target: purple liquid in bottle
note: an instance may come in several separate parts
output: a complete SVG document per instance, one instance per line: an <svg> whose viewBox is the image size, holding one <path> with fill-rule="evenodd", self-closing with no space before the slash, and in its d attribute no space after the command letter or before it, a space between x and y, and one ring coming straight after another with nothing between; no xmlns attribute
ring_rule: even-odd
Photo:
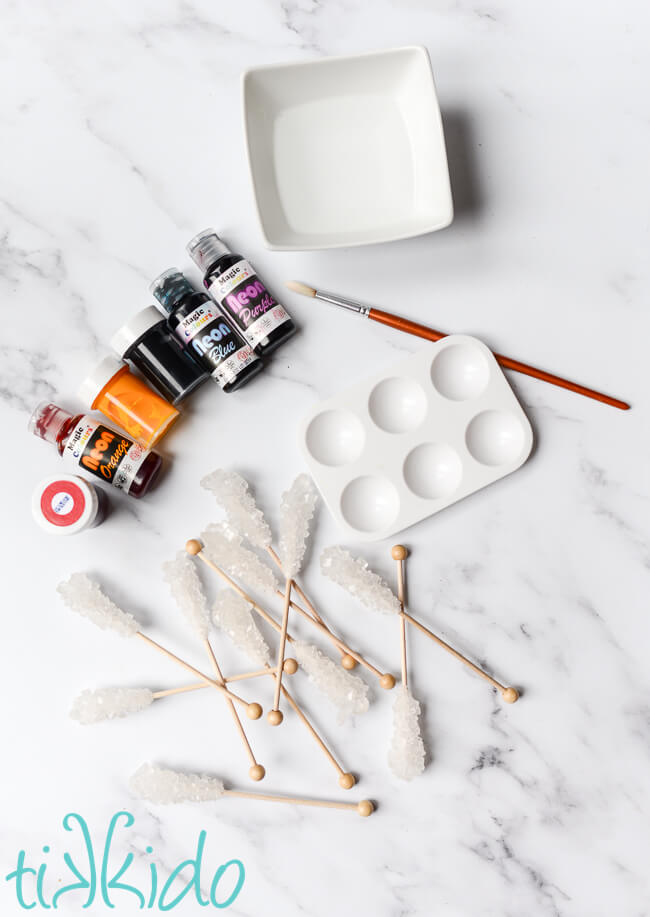
<svg viewBox="0 0 650 917"><path fill-rule="evenodd" d="M256 274L250 263L239 254L232 253L212 229L207 229L197 235L188 243L187 251L204 274L204 283L210 295L232 321L249 344L260 355L268 354L295 333L296 327L284 307L277 302Z"/></svg>

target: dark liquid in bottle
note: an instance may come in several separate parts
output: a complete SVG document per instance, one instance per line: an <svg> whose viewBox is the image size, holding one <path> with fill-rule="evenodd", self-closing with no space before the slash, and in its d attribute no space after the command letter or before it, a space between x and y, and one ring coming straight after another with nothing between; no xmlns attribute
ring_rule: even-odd
<svg viewBox="0 0 650 917"><path fill-rule="evenodd" d="M70 437L87 415L81 414L72 416L54 404L44 402L35 410L30 421L30 431L56 446L59 455L63 456ZM91 454L88 461L84 460L78 463L80 468L109 484L116 485L118 476L133 442L125 436L94 421L96 429L91 440L104 438L111 441L105 445L113 450L114 464L109 465L99 457L96 462ZM156 452L149 452L135 471L128 487L120 487L131 496L137 499L143 496L153 485L162 467L162 459Z"/></svg>
<svg viewBox="0 0 650 917"><path fill-rule="evenodd" d="M193 353L193 357L203 365L211 373L229 356L247 347L245 340L235 329L232 322L219 312L218 318L205 327L206 334L199 333L184 346ZM178 333L179 326L207 303L215 309L209 296L199 291L194 291L183 298L181 305L170 314L168 321L173 332ZM235 391L244 385L263 369L263 362L248 351L249 356L254 359L246 365L237 368L237 376L223 384L219 383L223 391L227 393Z"/></svg>
<svg viewBox="0 0 650 917"><path fill-rule="evenodd" d="M227 253L208 265L203 282L211 295L233 321L258 354L266 355L280 345L295 333L296 327L289 316L281 323L258 341L253 343L248 335L249 330L256 320L249 314L261 305L264 311L272 314L273 306L280 306L255 275L250 279L253 283L242 282L241 286L237 286L223 299L216 292L216 281L220 281L228 270L244 260L241 254Z"/></svg>

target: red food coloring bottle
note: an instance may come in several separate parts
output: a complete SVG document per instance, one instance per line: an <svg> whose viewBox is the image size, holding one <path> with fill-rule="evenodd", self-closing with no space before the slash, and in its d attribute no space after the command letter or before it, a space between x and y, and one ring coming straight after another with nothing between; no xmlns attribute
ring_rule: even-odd
<svg viewBox="0 0 650 917"><path fill-rule="evenodd" d="M29 431L55 446L58 452L70 466L88 473L136 498L142 497L153 484L159 473L162 463L160 455L142 446L88 414L73 415L51 402L41 402L34 411L29 422Z"/></svg>

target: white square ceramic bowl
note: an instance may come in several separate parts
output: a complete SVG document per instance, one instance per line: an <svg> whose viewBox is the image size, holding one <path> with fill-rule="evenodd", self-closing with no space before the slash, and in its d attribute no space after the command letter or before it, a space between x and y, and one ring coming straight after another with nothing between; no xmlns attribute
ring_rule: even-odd
<svg viewBox="0 0 650 917"><path fill-rule="evenodd" d="M267 246L275 250L321 249L390 241L430 232L448 226L454 216L443 130L427 49L415 46L360 55L256 68L243 73L244 122L249 163L260 222Z"/></svg>

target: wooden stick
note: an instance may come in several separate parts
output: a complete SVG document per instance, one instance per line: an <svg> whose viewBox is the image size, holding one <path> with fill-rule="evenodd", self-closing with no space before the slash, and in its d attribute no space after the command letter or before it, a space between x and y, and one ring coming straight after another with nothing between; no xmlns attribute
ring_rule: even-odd
<svg viewBox="0 0 650 917"><path fill-rule="evenodd" d="M293 697L290 694L283 685L281 689L283 695L300 719L303 724L308 730L336 771L339 776L339 785L344 789L349 789L357 783L354 775L344 770L335 758L321 737L316 731Z"/></svg>
<svg viewBox="0 0 650 917"><path fill-rule="evenodd" d="M251 763L249 770L249 776L252 780L259 781L265 776L265 768L257 762L242 724L233 703L229 698L225 698L226 703L231 713L232 717L245 749ZM224 679L215 654L213 649L207 636L204 639L204 643L218 679L221 685L224 685Z"/></svg>
<svg viewBox="0 0 650 917"><path fill-rule="evenodd" d="M195 691L209 687L205 682L201 682L184 686L153 692L153 699L159 699L178 694Z"/></svg>
<svg viewBox="0 0 650 917"><path fill-rule="evenodd" d="M262 707L257 703L249 703L237 695L231 692L221 684L210 678L202 672L150 638L139 630L135 635L155 649L198 677L207 684L213 687L225 696L245 707L249 718L254 719L258 719L262 713Z"/></svg>
<svg viewBox="0 0 650 917"><path fill-rule="evenodd" d="M374 812L374 806L370 800L362 800L358 803L337 802L286 796L263 794L245 791L224 790L223 795L241 798L254 799L266 801L327 808L353 810L365 818Z"/></svg>
<svg viewBox="0 0 650 917"><path fill-rule="evenodd" d="M286 699L303 724L308 730L339 775L339 785L344 789L349 789L356 784L356 780L352 774L344 771L332 754L323 740L320 736L290 693L281 684L281 690L283 695ZM277 683L276 673L269 669L269 673L275 678Z"/></svg>
<svg viewBox="0 0 650 917"><path fill-rule="evenodd" d="M486 680L499 691L504 701L508 703L513 703L517 701L519 697L518 691L513 687L506 687L500 683L465 657L443 640L432 632L409 614L405 611L400 613L403 617L415 627L468 667L478 675Z"/></svg>
<svg viewBox="0 0 650 917"><path fill-rule="evenodd" d="M388 673L383 674L363 657L358 653L352 649L325 626L321 624L309 615L308 612L295 602L291 601L291 608L297 612L314 626L338 648L343 650L377 677L381 687L389 690L393 688L395 684L394 676Z"/></svg>
<svg viewBox="0 0 650 917"><path fill-rule="evenodd" d="M306 284L290 280L286 285L295 292L324 301L401 331L432 341L437 341L447 336L446 334L416 322L385 311L363 305L358 302L322 290L318 290ZM494 357L501 366L508 368L623 410L628 410L630 405L625 402L532 366L494 352Z"/></svg>
<svg viewBox="0 0 650 917"><path fill-rule="evenodd" d="M496 361L503 367L565 389L622 410L628 410L631 406L626 402L551 373L498 353L493 352ZM448 335L416 322L405 319L384 311L373 308L369 310L368 317L373 320L407 333L432 341L438 341Z"/></svg>
<svg viewBox="0 0 650 917"><path fill-rule="evenodd" d="M200 682L174 688L162 690L153 693L154 700L168 696L199 690L210 686L204 682ZM224 677L224 683L234 682L244 680L256 678L269 675L269 667L248 673L243 673ZM293 675L297 670L297 664L295 660L285 659L284 670L285 674ZM294 665L288 665L291 661Z"/></svg>
<svg viewBox="0 0 650 917"><path fill-rule="evenodd" d="M337 761L321 737L317 732L296 701L282 683L281 689L282 693L305 727L310 733L339 775L339 785L344 789L350 789L357 782L352 774L345 771ZM154 698L163 697L170 694L200 690L209 686L202 682L182 687L154 693ZM275 670L268 666L258 674L275 677ZM290 670L284 670L291 674Z"/></svg>
<svg viewBox="0 0 650 917"><path fill-rule="evenodd" d="M223 679L225 684L245 680L252 679L268 675L268 669L264 668L259 670L227 676ZM154 699L194 690L208 686L202 683L175 688L154 692ZM285 659L284 673L292 675L297 671L297 664L295 660ZM293 665L289 666L290 661Z"/></svg>
<svg viewBox="0 0 650 917"><path fill-rule="evenodd" d="M279 705L282 683L283 668L287 635L289 612L291 599L292 579L287 576L285 586L284 603L276 670L275 675L275 688L273 708L267 715L268 722L272 725L279 725L283 719L283 715L279 709Z"/></svg>
<svg viewBox="0 0 650 917"><path fill-rule="evenodd" d="M226 684L233 682L255 678L268 675L268 669L261 669L256 671L227 676L223 679ZM289 672L286 667L284 671L293 674L293 672Z"/></svg>
<svg viewBox="0 0 650 917"><path fill-rule="evenodd" d="M240 586L208 557L203 553L201 542L196 539L191 539L186 544L186 549L188 553L199 558L236 592L249 603L256 612L271 626L279 632L281 628L281 624L267 612ZM289 606L299 613L338 647L343 649L378 678L381 686L386 689L392 689L396 683L393 675L387 673L383 674L366 660L329 631L326 627L313 619L302 607L291 601ZM287 632L287 640L291 643L295 642L295 638ZM278 590L278 594L284 599L284 593Z"/></svg>
<svg viewBox="0 0 650 917"><path fill-rule="evenodd" d="M398 595L401 610L400 619L401 672L402 684L404 688L408 688L407 658L406 637L406 619L404 615L405 605L404 570L404 561L408 554L407 549L401 545L396 545L391 549L391 554L393 558L397 563Z"/></svg>
<svg viewBox="0 0 650 917"><path fill-rule="evenodd" d="M316 609L297 582L293 579L293 588L306 607L314 619L326 627L326 624ZM338 651L341 655L341 662L345 669L351 670L356 667L358 661L337 646ZM267 551L275 564L281 571L282 567L281 560L271 545L268 545Z"/></svg>

